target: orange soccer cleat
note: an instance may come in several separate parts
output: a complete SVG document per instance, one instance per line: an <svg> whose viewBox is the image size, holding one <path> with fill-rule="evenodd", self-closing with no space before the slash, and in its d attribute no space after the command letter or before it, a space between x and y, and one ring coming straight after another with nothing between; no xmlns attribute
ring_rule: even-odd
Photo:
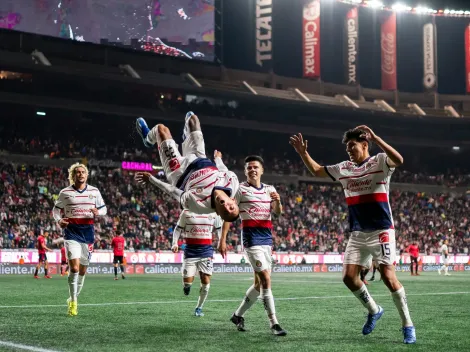
<svg viewBox="0 0 470 352"><path fill-rule="evenodd" d="M52 279L52 277L48 275L45 275L44 278L48 279Z"/></svg>

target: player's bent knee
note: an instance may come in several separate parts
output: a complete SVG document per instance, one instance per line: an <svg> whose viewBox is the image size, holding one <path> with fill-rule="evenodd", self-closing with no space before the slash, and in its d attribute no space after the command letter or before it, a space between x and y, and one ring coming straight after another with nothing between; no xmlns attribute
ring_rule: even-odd
<svg viewBox="0 0 470 352"><path fill-rule="evenodd" d="M188 120L187 122L189 129L191 132L196 131L201 131L200 122L197 116L196 115L192 115Z"/></svg>

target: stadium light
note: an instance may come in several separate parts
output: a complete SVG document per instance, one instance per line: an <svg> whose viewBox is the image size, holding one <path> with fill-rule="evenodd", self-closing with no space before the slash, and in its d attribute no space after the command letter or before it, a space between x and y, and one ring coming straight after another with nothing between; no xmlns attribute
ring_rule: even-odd
<svg viewBox="0 0 470 352"><path fill-rule="evenodd" d="M452 150L458 152L456 151L460 151L460 147L458 146L454 146L453 145Z"/></svg>
<svg viewBox="0 0 470 352"><path fill-rule="evenodd" d="M444 12L444 14L450 14L450 10L449 9L445 9Z"/></svg>
<svg viewBox="0 0 470 352"><path fill-rule="evenodd" d="M372 8L380 8L384 6L384 5L381 1L375 0L371 0L367 2L367 5Z"/></svg>
<svg viewBox="0 0 470 352"><path fill-rule="evenodd" d="M351 3L356 4L360 4L364 1L362 0L351 0Z"/></svg>
<svg viewBox="0 0 470 352"><path fill-rule="evenodd" d="M392 6L392 10L397 11L395 12L407 11L411 11L412 9L412 8L401 3L397 3Z"/></svg>
<svg viewBox="0 0 470 352"><path fill-rule="evenodd" d="M46 113L45 112L37 111L36 114L40 116L46 116Z"/></svg>

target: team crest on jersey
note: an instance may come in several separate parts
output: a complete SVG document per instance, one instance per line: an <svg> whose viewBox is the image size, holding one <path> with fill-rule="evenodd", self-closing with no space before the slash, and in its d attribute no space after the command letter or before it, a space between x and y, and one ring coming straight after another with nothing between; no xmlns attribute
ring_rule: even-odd
<svg viewBox="0 0 470 352"><path fill-rule="evenodd" d="M208 218L209 221L212 221L214 219L212 215L209 215Z"/></svg>
<svg viewBox="0 0 470 352"><path fill-rule="evenodd" d="M261 261L257 260L256 261L255 263L256 267L260 268L262 265Z"/></svg>
<svg viewBox="0 0 470 352"><path fill-rule="evenodd" d="M379 234L379 242L382 243L389 243L389 234L386 232Z"/></svg>
<svg viewBox="0 0 470 352"><path fill-rule="evenodd" d="M196 193L198 193L199 194L203 192L203 188L202 187L198 187L200 188L197 188Z"/></svg>
<svg viewBox="0 0 470 352"><path fill-rule="evenodd" d="M91 193L89 196L89 199L93 199L94 197Z"/></svg>

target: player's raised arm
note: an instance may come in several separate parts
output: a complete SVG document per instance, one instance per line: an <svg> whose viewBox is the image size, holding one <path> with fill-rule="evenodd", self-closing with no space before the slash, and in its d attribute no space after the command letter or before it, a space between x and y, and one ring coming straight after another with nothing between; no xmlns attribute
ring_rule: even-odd
<svg viewBox="0 0 470 352"><path fill-rule="evenodd" d="M214 152L214 161L219 171L228 171L228 169L223 162L222 158L222 154L220 151L216 150Z"/></svg>
<svg viewBox="0 0 470 352"><path fill-rule="evenodd" d="M325 178L329 176L326 171L324 166L319 165L317 162L312 159L307 151L308 141L303 139L302 133L299 133L290 137L290 143L302 159L304 163L308 169L313 175L317 177L321 177Z"/></svg>
<svg viewBox="0 0 470 352"><path fill-rule="evenodd" d="M404 160L402 155L396 150L373 132L372 129L365 125L362 125L355 128L361 130L365 132L360 138L365 138L369 141L371 141L378 145L388 157L387 164L390 167L397 167L403 164Z"/></svg>
<svg viewBox="0 0 470 352"><path fill-rule="evenodd" d="M226 255L226 240L228 232L230 228L230 222L224 222L222 226L221 236L220 236L218 248L219 253L221 254L224 259Z"/></svg>

